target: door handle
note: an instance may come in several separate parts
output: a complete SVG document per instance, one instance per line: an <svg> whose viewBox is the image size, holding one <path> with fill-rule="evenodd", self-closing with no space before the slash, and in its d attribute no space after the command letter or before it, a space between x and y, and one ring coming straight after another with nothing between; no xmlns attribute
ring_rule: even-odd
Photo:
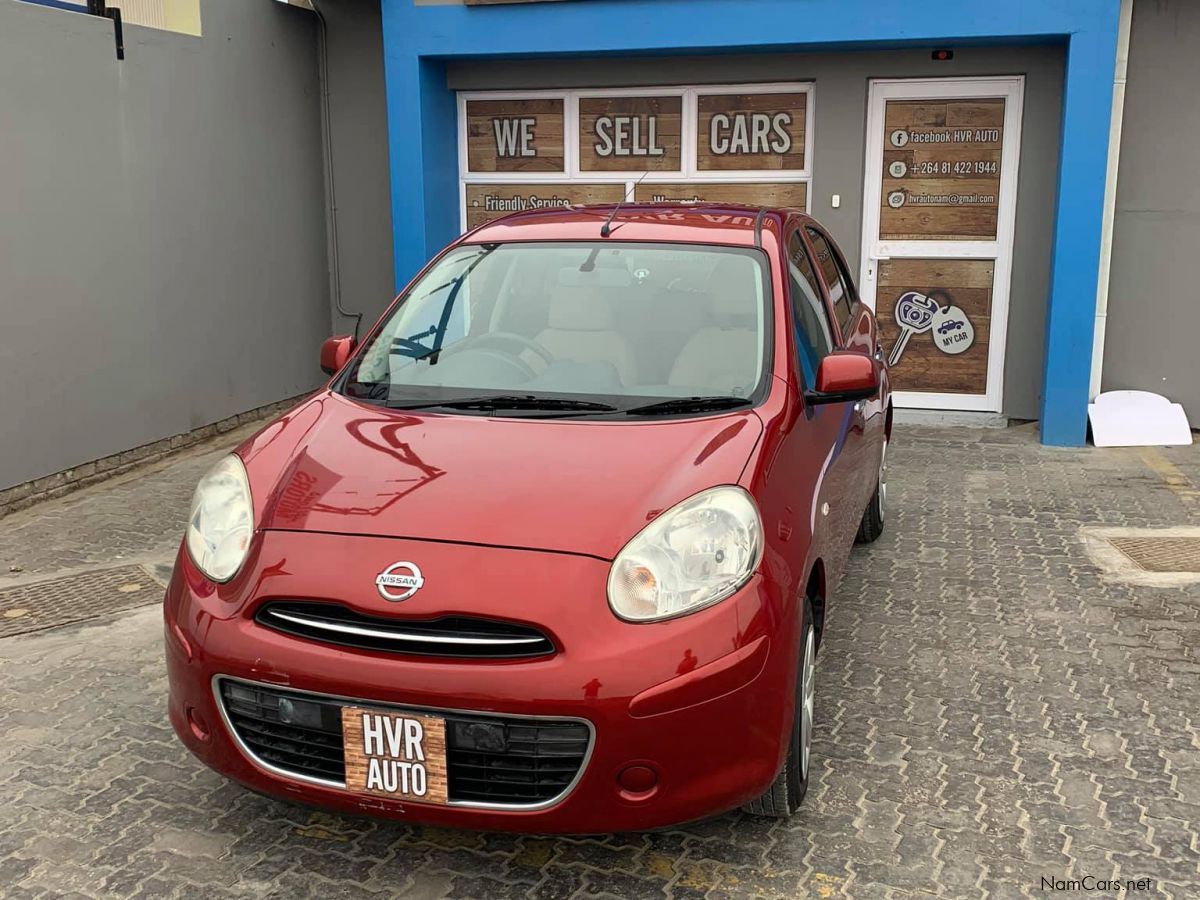
<svg viewBox="0 0 1200 900"><path fill-rule="evenodd" d="M880 250L868 255L867 274L867 278L873 281L876 277L880 262L890 260L890 257L885 250Z"/></svg>

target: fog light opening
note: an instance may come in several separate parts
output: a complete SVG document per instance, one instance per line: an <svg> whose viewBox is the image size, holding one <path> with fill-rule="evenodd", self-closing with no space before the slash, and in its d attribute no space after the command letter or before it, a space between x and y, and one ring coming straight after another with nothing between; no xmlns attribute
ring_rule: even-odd
<svg viewBox="0 0 1200 900"><path fill-rule="evenodd" d="M186 718L190 729L194 736L200 741L206 743L210 740L211 734L207 725L195 708L189 705L186 709Z"/></svg>
<svg viewBox="0 0 1200 900"><path fill-rule="evenodd" d="M617 782L621 789L620 794L623 799L634 802L646 800L654 796L658 788L658 774L654 768L645 764L631 764L623 768L617 775Z"/></svg>

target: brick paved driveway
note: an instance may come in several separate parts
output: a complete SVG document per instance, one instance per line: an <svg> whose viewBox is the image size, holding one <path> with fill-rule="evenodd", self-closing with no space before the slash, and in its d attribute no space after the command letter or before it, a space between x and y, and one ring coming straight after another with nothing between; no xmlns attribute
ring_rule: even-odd
<svg viewBox="0 0 1200 900"><path fill-rule="evenodd" d="M166 723L158 607L41 634L0 640L0 896L425 896L432 897L705 896L1002 897L1040 893L1040 878L1151 878L1154 896L1200 896L1200 586L1164 589L1104 582L1081 550L1079 525L1200 525L1198 448L1160 451L1060 451L1037 447L1032 432L901 428L892 452L892 518L880 543L857 552L832 606L819 672L815 779L802 812L786 824L733 815L670 832L564 839L455 832L328 816L251 794L202 768L176 743ZM194 480L220 452L210 448L124 480L0 520L0 586L101 565L169 563Z"/></svg>

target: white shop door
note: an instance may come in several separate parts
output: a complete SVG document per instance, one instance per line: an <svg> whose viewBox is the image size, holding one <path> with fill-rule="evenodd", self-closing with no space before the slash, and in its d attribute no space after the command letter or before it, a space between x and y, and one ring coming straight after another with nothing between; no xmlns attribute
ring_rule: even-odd
<svg viewBox="0 0 1200 900"><path fill-rule="evenodd" d="M886 353L891 361L895 402L900 407L997 412L1001 410L1007 318L1019 152L1023 77L873 80L869 94L860 293L877 314Z"/></svg>

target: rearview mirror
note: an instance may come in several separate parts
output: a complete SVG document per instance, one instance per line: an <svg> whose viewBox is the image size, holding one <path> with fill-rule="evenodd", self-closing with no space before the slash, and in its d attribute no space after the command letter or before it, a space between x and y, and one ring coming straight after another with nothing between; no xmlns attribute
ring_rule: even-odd
<svg viewBox="0 0 1200 900"><path fill-rule="evenodd" d="M356 341L352 335L342 335L328 338L323 343L320 353L320 366L323 372L329 375L334 375L343 368L355 349Z"/></svg>
<svg viewBox="0 0 1200 900"><path fill-rule="evenodd" d="M852 351L835 351L822 359L817 372L815 390L805 391L805 401L813 405L843 402L852 402L873 398L878 394L880 387L877 365L868 355Z"/></svg>

